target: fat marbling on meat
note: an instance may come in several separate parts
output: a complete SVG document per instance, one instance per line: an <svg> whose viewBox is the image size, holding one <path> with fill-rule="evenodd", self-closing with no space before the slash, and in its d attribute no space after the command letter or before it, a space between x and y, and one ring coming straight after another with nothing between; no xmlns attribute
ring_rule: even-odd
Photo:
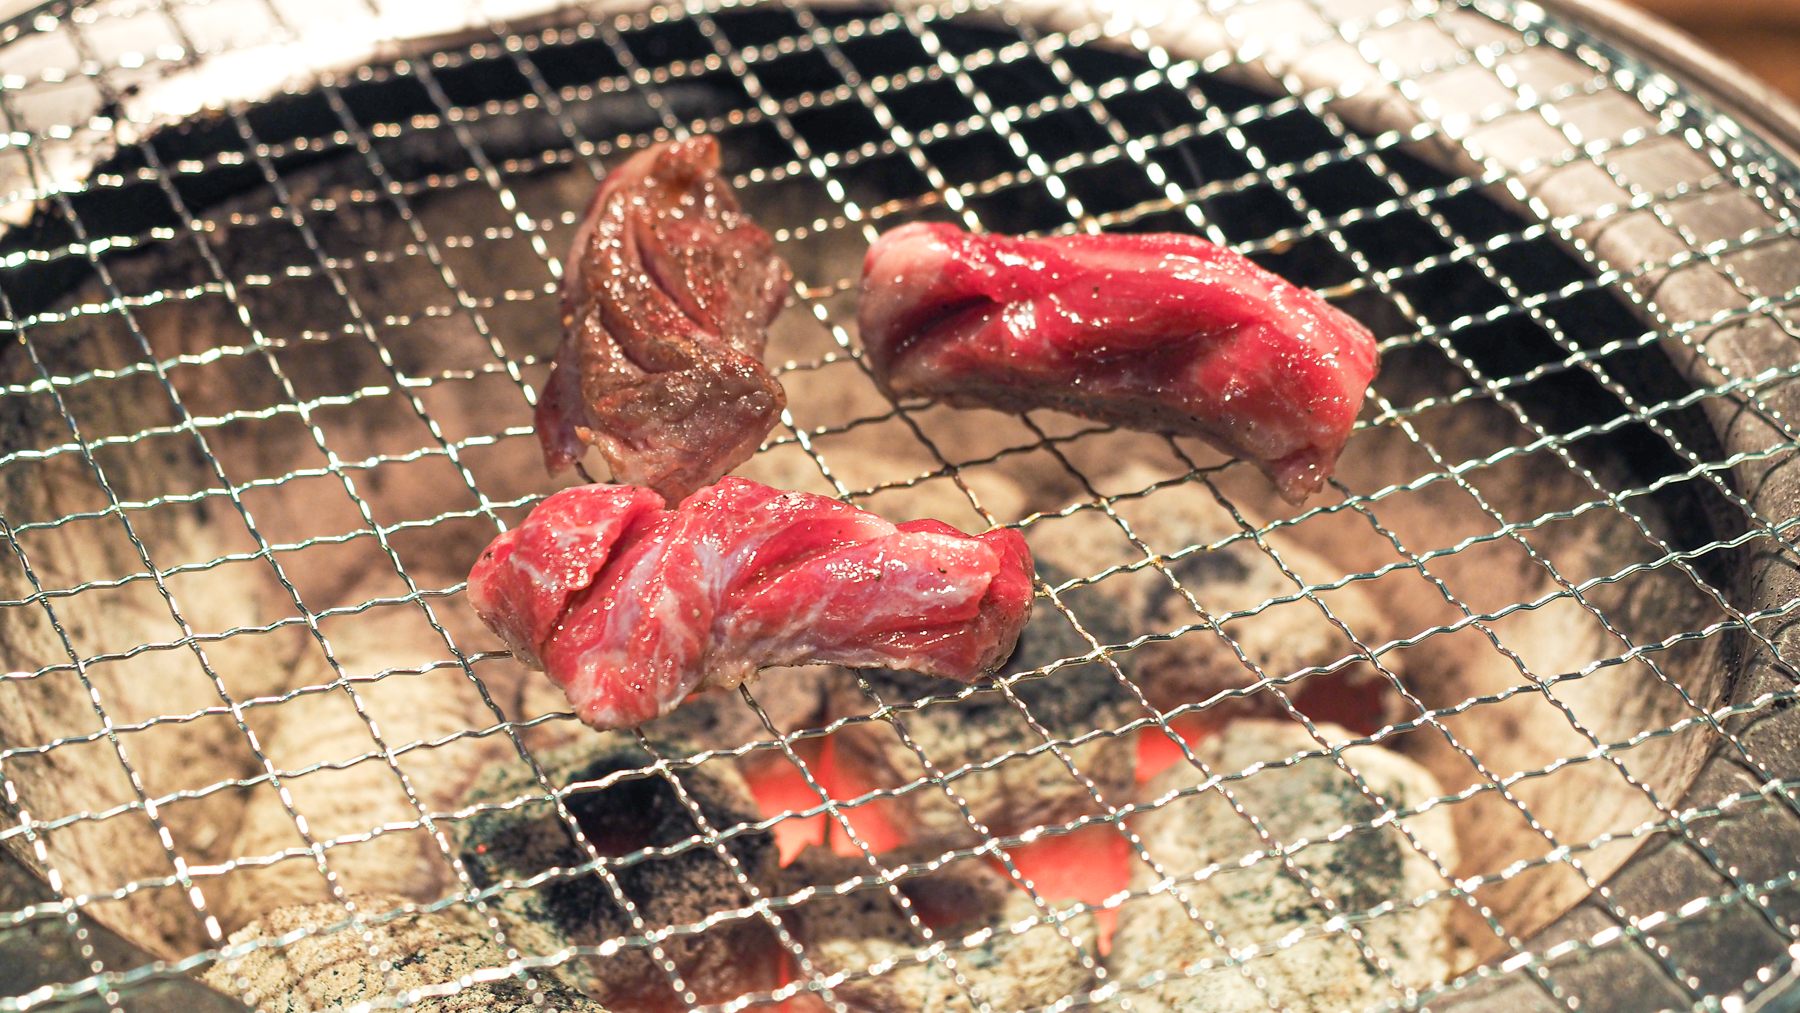
<svg viewBox="0 0 1800 1013"><path fill-rule="evenodd" d="M1198 237L1175 234L1081 235L1039 239L971 234L951 225L917 223L880 236L866 256L858 323L870 367L890 396L929 395L955 405L1017 411L1052 407L1124 427L1200 437L1259 466L1290 500L1299 501L1322 486L1347 439L1378 361L1375 339L1365 327L1318 296Z"/></svg>
<svg viewBox="0 0 1800 1013"><path fill-rule="evenodd" d="M1020 533L1002 528L972 537L934 519L895 524L843 502L807 493L783 492L748 480L728 477L667 510L656 492L641 487L588 485L558 492L537 505L521 525L500 535L484 550L469 576L468 596L475 610L525 664L544 670L564 691L584 722L600 729L635 725L669 712L696 688L731 688L764 667L820 663L904 669L969 682L995 669L1010 654L1031 611L1032 563Z"/></svg>
<svg viewBox="0 0 1800 1013"><path fill-rule="evenodd" d="M534 420L548 469L554 474L569 468L591 444L599 448L617 481L651 487L671 498L680 498L726 473L751 456L785 407L784 390L761 362L768 326L786 302L790 276L767 234L742 213L728 185L719 178L720 156L716 140L705 136L655 145L623 162L603 179L577 232L561 294L563 337Z"/></svg>

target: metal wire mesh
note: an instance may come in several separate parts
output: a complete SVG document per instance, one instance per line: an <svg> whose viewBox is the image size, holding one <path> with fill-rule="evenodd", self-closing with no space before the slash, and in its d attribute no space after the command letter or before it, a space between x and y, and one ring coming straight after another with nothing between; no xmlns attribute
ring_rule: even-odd
<svg viewBox="0 0 1800 1013"><path fill-rule="evenodd" d="M1611 950L1631 953L1670 1006L1713 1008L1779 977L1775 963L1722 983L1699 973L1694 929L1742 917L1787 947L1795 938L1792 854L1760 867L1718 847L1719 826L1800 813L1799 780L1750 731L1794 699L1789 684L1736 700L1694 673L1733 645L1786 667L1778 632L1800 599L1747 606L1728 561L1753 551L1791 562L1794 516L1765 516L1733 470L1790 456L1797 438L1777 395L1800 371L1793 356L1746 374L1713 352L1713 336L1758 321L1793 339L1792 290L1769 290L1748 265L1792 240L1796 193L1783 167L1659 81L1536 13L1492 5L1206 2L1224 43L1202 56L1169 51L1121 11L1060 23L977 1L878 12L704 4L516 27L477 3L474 41L323 77L305 109L226 103L212 127L227 142L180 155L124 113L142 78L305 33L290 4L146 1L53 7L0 33L0 54L40 42L69 54L0 78L8 157L35 179L4 206L43 209L0 258L0 320L19 368L0 389L9 418L36 420L6 452L7 623L44 624L60 655L11 659L0 686L77 685L92 726L27 728L0 747L6 845L46 873L49 896L0 912L0 932L62 923L86 971L0 1001L16 1010L84 999L130 1008L135 989L313 936L358 933L395 972L372 929L415 915L468 908L506 959L481 974L390 992L373 1006L408 1005L512 978L529 994L554 969L625 950L647 950L679 1006L733 1010L809 996L841 1010L845 988L919 964L940 967L972 1009L996 1006L967 967L993 939L1048 930L1083 982L1048 1007L1143 1003L1163 983L1230 973L1271 1007L1295 1004L1264 978L1269 958L1322 939L1341 942L1383 990L1374 1003L1409 1008L1515 978L1552 1006L1596 1002L1565 986L1569 968ZM1382 327L1388 361L1435 363L1456 379L1432 388L1377 387L1353 448L1389 436L1414 465L1395 481L1334 480L1324 503L1278 514L1247 497L1242 466L1164 439L1159 476L1121 484L1095 467L1113 433L1051 417L1021 419L1019 438L972 452L927 404L818 416L799 397L761 456L799 455L832 493L880 509L889 494L947 486L975 518L1052 542L1086 519L1116 540L1114 560L1042 582L1042 602L1078 633L1081 651L982 686L897 697L866 674L844 675L862 701L796 727L770 716L777 682L741 693L761 732L734 747L678 753L640 733L644 762L592 783L558 784L529 738L572 717L521 710L492 689L505 655L471 647L459 583L417 579L420 546L442 531L500 531L544 494L488 481L495 454L532 455L525 412L546 362L508 331L520 319L549 319L576 204L548 210L526 184L552 169L598 179L621 151L703 130L757 155L732 167L745 199L798 188L810 213L768 219L784 253L922 215L1007 231L1182 228L1292 270ZM1431 82L1472 73L1499 88L1475 109L1381 132L1346 123L1343 89L1276 72L1274 94L1244 87L1238 73L1263 64L1258 8L1303 8L1314 46L1344 45L1393 93L1431 110ZM547 804L583 856L521 882L478 883L452 843L459 823ZM869 386L848 315L854 262L802 274L792 309L814 336L776 369L788 383ZM883 893L915 938L888 966L823 966L793 919L822 893ZM595 876L629 918L622 936L539 952L513 938L499 911L510 894ZM1116 974L1081 919L1171 897L1220 953L1131 978ZM733 843L804 820L826 821L866 869L829 887L783 892L745 872ZM753 922L767 926L791 979L706 1004L669 951L693 937ZM342 917L289 932L232 936L215 900L241 873L310 867ZM637 780L667 785L697 830L684 840L613 854L571 812L573 799ZM682 925L646 921L619 879L634 867L690 853L715 854L744 900ZM1431 889L1354 901L1316 883L1307 850L1390 831L1436 875ZM1080 816L998 833L964 794L983 775L1048 756L1086 798ZM903 888L948 868L991 861L1030 901L1029 915L946 936ZM219 796L267 791L280 801L294 844L203 859L166 814ZM1335 769L1372 815L1285 840L1243 792L1285 769ZM1174 868L1145 842L1137 818L1205 796L1221 799L1258 849L1195 869ZM1371 937L1397 917L1455 909L1485 953L1438 982L1407 981ZM1196 888L1272 864L1317 912L1295 931L1245 935L1224 928ZM369 910L339 874L344 854L419 833L444 885L435 897ZM151 895L191 909L191 948L121 965L100 958L86 919ZM1307 747L1242 769L1218 769L1186 723L1248 701L1304 730ZM1041 890L1029 853L1045 839L1101 836L1148 874L1099 899ZM760 819L719 826L691 785L707 768L774 754L805 791ZM1640 910L1605 884L1621 850L1663 841L1704 865L1714 886L1676 907ZM384 769L402 806L378 823L320 833L289 785L324 773ZM1215 642L1243 672L1241 684L1172 707L1145 694L1136 663L1160 645ZM1015 747L956 762L935 756L908 725L982 697L998 698L1027 731ZM263 743L262 716L326 696L348 702L363 739L353 753L281 759ZM870 838L865 814L915 795L942 795L968 833L928 857L901 861ZM1448 863L1416 831L1418 818L1477 805L1536 842L1496 864ZM894 737L919 768L907 781L848 793L822 769L818 744L867 725ZM1195 776L1158 797L1111 790L1077 756L1095 742L1160 740ZM1126 719L1070 732L1033 711L1026 689L1092 665L1132 704ZM106 671L185 655L217 703L120 716ZM139 744L222 722L245 761L239 775L190 785L146 769ZM519 796L445 807L422 774L493 741L536 787ZM286 595L281 614L217 628L195 621L187 580L256 567ZM394 738L368 697L402 679L469 695L471 720L440 735ZM1396 806L1357 763L1355 746L1411 746L1460 764L1440 794ZM1600 920L1562 938L1530 936L1494 901L1499 889L1556 875ZM1298 609L1335 631L1337 655L1289 670L1273 668L1238 636L1245 622ZM1633 820L1571 839L1533 787L1574 772L1634 799ZM1569 738L1554 759L1514 769L1495 759L1476 722L1540 701ZM1304 704L1308 684L1361 668L1402 708L1366 731L1344 733ZM1416 649L1467 636L1514 678L1446 699L1421 684ZM130 796L64 811L36 811L31 782L62 762L118 767ZM231 648L287 631L301 635L318 674L246 693ZM342 631L403 622L428 628L433 657L367 670L340 662ZM1688 775L1636 758L1673 742L1731 753L1752 784L1687 802ZM1519 623L1561 608L1591 620L1603 645L1565 668L1536 665ZM1646 578L1671 579L1702 604L1687 624L1648 635L1606 596ZM145 592L162 634L112 642L65 618L76 599ZM1345 607L1351 593L1386 594L1397 579L1418 581L1446 610L1417 628L1371 630ZM63 871L95 860L63 840L134 820L149 830L155 859L98 878ZM1255 600L1226 600L1183 566L1236 548L1272 563L1283 586ZM1184 615L1113 638L1094 620L1094 594L1140 579ZM1177 490L1200 495L1225 525L1210 539L1169 545L1140 531L1142 511ZM301 577L303 553L348 546L389 582L385 594L340 596ZM58 583L34 540L122 536L121 569ZM230 550L196 556L149 532L168 511L190 506L234 521ZM311 502L322 486L351 509L351 529L291 536L263 525L272 503ZM1500 600L1446 570L1500 550L1546 588L1532 599ZM1532 186L1545 172L1588 166L1615 185L1618 199L1557 213ZM1731 305L1700 319L1665 310L1658 283L1695 266L1721 278ZM318 464L268 468L223 448L265 424L293 425ZM222 307L242 333L167 348L152 317L196 303ZM1636 264L1609 260L1595 232L1649 215L1682 242ZM1591 573L1546 539L1601 517L1636 536ZM142 494L127 461L153 465L177 440L207 465L202 487ZM1670 704L1596 728L1590 688L1622 672ZM1725 236L1696 232L1679 207L1725 196L1751 201L1770 224ZM1718 382L1658 391L1632 372L1668 344L1684 347ZM246 271L224 247L273 223L290 229L304 258ZM1483 404L1505 423L1477 454L1440 446L1430 426ZM74 187L58 182L53 140L117 142L119 157ZM1650 125L1595 136L1572 111L1582 100L1622 96L1645 105ZM436 280L433 301L383 304L357 278L399 263ZM1519 160L1488 147L1486 129L1524 120L1558 133L1556 153ZM1693 435L1716 404L1758 422L1766 439L1728 452ZM1646 184L1631 156L1664 144L1700 155L1699 176ZM141 290L119 280L120 264L182 249L194 275ZM1405 67L1369 40L1398 29L1449 39L1450 56ZM69 358L66 335L99 319L125 336L119 361ZM1534 473L1580 493L1530 510L1485 479ZM1403 504L1453 492L1478 527L1422 530ZM1302 533L1322 530L1383 562L1319 571ZM468 284L494 249L533 266L534 283L497 290ZM1612 408L1570 425L1533 393L1560 382ZM1026 463L1053 493L997 504L989 472ZM503 397L511 425L466 433L444 404ZM334 225L376 212L397 224L399 243L346 246ZM393 443L345 448L342 417L392 411ZM1547 48L1579 69L1545 91L1521 79L1517 60ZM386 506L396 470L422 463L447 494ZM245 363L266 368L276 398L221 398L192 379L230 386ZM359 162L362 184L326 191L298 182L322 157ZM472 338L465 349L419 352L409 330L447 319ZM91 88L97 111L80 122L41 119L58 90ZM1546 351L1525 365L1489 353L1484 334L1531 333ZM334 387L304 354L367 356L357 386ZM601 130L583 110L619 97L639 104L639 128ZM1685 528L1650 509L1677 493L1725 519ZM1593 445L1655 450L1637 473L1596 465ZM455 233L420 209L450 198L485 210ZM509 120L530 117L555 133L549 144L495 140ZM1411 153L1427 141L1461 151L1469 169L1434 170ZM271 314L270 292L319 301L317 315ZM697 113L682 87L700 82L734 97ZM45 509L24 491L49 475L72 486ZM923 454L922 471L881 461L893 438ZM394 144L428 137L431 155L397 165ZM1482 216L1491 192L1511 196L1526 213ZM1547 277L1535 261L1573 256L1578 273ZM224 178L239 198L218 212L206 187ZM1632 306L1649 325L1593 308L1593 300ZM156 23L155 44L107 30Z"/></svg>

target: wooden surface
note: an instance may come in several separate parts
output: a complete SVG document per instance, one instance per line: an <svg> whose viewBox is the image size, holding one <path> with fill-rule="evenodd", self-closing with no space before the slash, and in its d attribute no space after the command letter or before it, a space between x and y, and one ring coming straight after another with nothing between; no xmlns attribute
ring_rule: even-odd
<svg viewBox="0 0 1800 1013"><path fill-rule="evenodd" d="M1629 0L1637 5L1662 17L1712 49L1757 75L1800 102L1800 0Z"/></svg>

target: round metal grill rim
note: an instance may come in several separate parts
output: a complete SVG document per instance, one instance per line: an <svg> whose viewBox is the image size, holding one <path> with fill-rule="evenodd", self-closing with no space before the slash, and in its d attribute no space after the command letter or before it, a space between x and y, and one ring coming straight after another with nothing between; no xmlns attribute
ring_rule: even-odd
<svg viewBox="0 0 1800 1013"><path fill-rule="evenodd" d="M1800 180L1800 107L1663 22L1617 0L1546 0L1545 9L1568 20L1567 30L1581 44L1594 47L1644 79L1662 80L1790 183ZM1608 888L1637 892L1658 910L1675 909L1707 892L1706 876L1673 847L1641 850L1609 879ZM1758 968L1726 1006L1750 1002L1756 1008L1800 1009L1800 947L1790 947L1777 963ZM1750 778L1718 742L1680 804L1685 811L1714 804L1724 783L1757 791L1781 790ZM1747 649L1731 682L1727 703L1737 705L1792 685L1793 673L1783 660L1757 656ZM1568 969L1591 994L1617 996L1619 1008L1633 1008L1636 996L1653 995L1623 961L1597 960ZM1800 854L1800 825L1776 829L1727 822L1713 838L1718 844L1771 854ZM1538 998L1518 982L1485 982L1454 998L1456 1009L1525 1008ZM1745 585L1758 588L1748 603L1752 609L1776 607L1800 595L1800 578L1784 567L1739 575ZM1534 951L1576 937L1594 925L1593 911L1577 907L1526 942ZM1800 712L1790 708L1769 716L1764 742L1786 743L1788 754L1778 757L1783 770L1792 769L1800 741ZM1781 518L1800 514L1800 490L1789 481L1762 488L1753 500L1766 516ZM1789 624L1773 638L1784 659L1800 646L1800 630ZM1775 399L1784 414L1800 405L1792 389L1779 391ZM1742 434L1721 433L1726 452L1738 450ZM1705 316L1713 307L1692 305L1681 308L1695 318ZM1731 365L1751 369L1770 364L1751 360ZM1723 949L1734 942L1727 935L1714 938ZM1800 239L1785 244L1800 255Z"/></svg>
<svg viewBox="0 0 1800 1013"><path fill-rule="evenodd" d="M1603 0L1561 0L1551 4L1552 19L1564 17L1590 21L1593 33L1572 31L1573 37L1648 79L1657 70L1620 52L1600 36L1623 32L1618 10L1607 10ZM1777 152L1771 142L1791 149L1794 138L1771 134L1766 138L1729 120L1717 120L1751 155L1795 183L1800 178L1791 158ZM1698 880L1683 880L1675 871L1664 873L1652 867L1665 852L1641 854L1632 866L1665 890L1669 900L1657 903L1657 910L1671 909L1700 894L1691 886ZM1506 979L1476 982L1454 1001L1490 1003L1517 998L1497 990L1521 986ZM1766 516L1793 516L1800 499L1784 488L1772 488L1756 498ZM1763 584L1763 599L1751 602L1753 609L1794 599L1796 591L1792 585ZM1559 976L1592 975L1597 989L1613 971L1597 959L1580 970L1559 971ZM1650 55L1662 65L1679 64L1690 74L1704 72L1702 65L1682 60L1679 51L1652 51ZM1795 115L1790 107L1780 106L1773 113L1754 118L1766 130ZM1749 699L1769 684L1747 677L1739 681L1738 696L1732 702ZM1716 785L1702 793L1698 784L1683 804L1713 804L1718 797ZM1538 940L1554 940L1568 936L1569 928L1554 926L1528 943L1535 952ZM1696 109L1707 110L1712 104L1682 88L1675 92ZM1766 842L1763 846L1785 846L1789 854L1794 853L1795 839ZM1753 980L1745 995L1754 995L1758 990ZM1742 99L1744 95L1724 94L1723 100ZM1714 755L1715 763L1726 763L1722 756ZM1721 837L1737 824L1727 824ZM1744 119L1754 119L1746 108ZM1769 672L1766 678L1775 678L1778 673ZM1768 980L1782 980L1772 973ZM1780 641L1787 646L1792 637ZM1694 319L1706 314L1692 313Z"/></svg>

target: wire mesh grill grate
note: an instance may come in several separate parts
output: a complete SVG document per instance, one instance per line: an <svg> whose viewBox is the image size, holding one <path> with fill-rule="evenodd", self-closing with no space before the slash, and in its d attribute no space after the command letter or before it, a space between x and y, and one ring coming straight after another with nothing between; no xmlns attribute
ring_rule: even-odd
<svg viewBox="0 0 1800 1013"><path fill-rule="evenodd" d="M1794 523L1744 477L1777 475L1799 440L1787 415L1798 290L1766 281L1796 231L1792 169L1663 79L1541 13L1487 4L1211 1L1167 17L964 2L874 12L788 4L458 13L458 38L411 57L388 51L158 134L156 82L240 56L308 50L332 16L390 33L405 5L308 10L277 0L50 5L0 32L4 121L0 321L13 346L0 378L3 563L0 763L5 847L45 875L46 892L0 909L0 937L45 932L78 955L80 969L0 1000L0 1010L85 1001L128 1008L155 983L335 933L363 940L381 979L367 1008L409 1005L507 981L543 998L552 974L623 952L647 952L664 1002L723 1011L808 999L844 1010L868 984L929 967L968 1008L1157 1006L1162 989L1223 975L1269 1008L1305 1003L1268 970L1284 954L1335 945L1383 1009L1443 1003L1514 983L1551 1006L1607 1005L1577 969L1622 954L1654 1004L1701 1009L1755 997L1785 972L1796 936L1791 851L1753 860L1728 845L1727 827L1800 817L1800 772L1761 730L1795 699L1782 638L1800 598L1758 596L1739 575L1752 557L1791 568ZM776 370L796 396L753 465L882 511L932 508L1022 529L1046 561L1039 606L1067 623L1073 649L990 684L903 694L877 676L842 673L825 709L788 719L774 678L740 694L755 731L737 743L688 749L640 732L637 761L594 780L560 783L547 743L579 739L570 713L537 706L511 663L466 616L455 553L514 522L546 493L527 419L578 197L623 152L696 131L721 135L735 184L798 269ZM1340 480L1305 510L1273 507L1240 466L1184 441L1133 437L1047 414L1007 421L874 400L851 324L857 249L887 225L922 216L1003 231L1193 230L1310 284L1378 327L1386 362ZM384 925L466 908L500 962L404 988ZM469 865L458 828L547 806L578 859L493 882ZM1215 954L1125 974L1088 925L1169 899ZM615 937L543 947L504 915L513 897L593 880L624 916ZM845 964L803 928L809 903L860 892L885 898L909 935L887 960ZM576 816L584 798L632 784L661 785L693 825L680 839L620 849ZM731 999L706 996L679 955L694 939L763 927L784 971ZM741 897L681 922L644 916L633 870L710 854ZM994 867L1029 905L952 932L920 907L916 885L974 864ZM1390 833L1430 882L1354 897L1321 878L1312 853ZM748 867L745 842L802 827L855 862L835 881L797 890ZM1170 859L1143 820L1210 798L1251 844L1196 867ZM977 794L985 777L1052 764L1073 814L996 829ZM1069 988L1020 1003L981 972L995 942L1029 935L1074 971ZM1233 925L1214 888L1269 868L1304 900L1298 927ZM1046 887L1045 841L1102 841L1132 874L1100 896ZM702 784L720 768L756 761L783 771L794 790L753 817L721 821ZM1266 800L1274 778L1325 768L1351 800L1341 817L1302 834ZM1653 844L1694 862L1706 886L1649 909L1610 876ZM1460 950L1437 980L1414 980L1386 948L1393 926L1422 911L1456 928ZM361 854L397 842L431 865L425 895L371 906ZM1284 722L1300 744L1241 767L1219 763L1217 722L1246 712ZM274 873L304 879L331 919L239 935ZM1235 680L1173 703L1147 688L1149 666L1170 650L1224 659ZM932 723L981 705L1018 727L998 748L946 757ZM1081 676L1103 683L1124 708L1082 727L1047 713L1039 690ZM888 848L878 816L942 796L950 828L924 852ZM1171 792L1110 780L1091 760L1117 742L1193 775ZM892 784L851 785L830 751L871 732L908 766ZM1391 709L1347 731L1308 689L1353 675ZM1396 801L1368 746L1419 757L1439 790ZM385 801L334 819L302 785L342 774ZM150 905L176 911L123 959L95 941ZM1332 648L1291 665L1257 639L1261 628L1316 630ZM216 818L260 805L286 836L257 851ZM526 791L471 801L461 782L482 766L511 767ZM1323 81L1306 61L1271 59L1276 25L1295 27L1285 45L1353 61ZM1710 277L1717 307L1695 316L1663 295L1669 278ZM1267 567L1261 586L1209 580L1203 564L1229 556ZM1607 236L1651 227L1672 238L1621 262ZM1760 216L1753 227L1716 228L1690 211L1723 204ZM1134 595L1160 610L1112 630L1110 599ZM1701 756L1728 754L1740 779L1698 785ZM1574 172L1608 196L1577 202L1547 184ZM1751 967L1720 960L1703 940L1728 928ZM1425 825L1454 821L1462 855L1439 854ZM1204 536L1172 536L1172 510L1207 516ZM1767 685L1725 681L1750 658L1776 675ZM389 699L400 701L453 700L414 724ZM1729 350L1754 331L1764 360L1749 370ZM180 768L183 748L230 754L215 767ZM293 739L336 709L334 739Z"/></svg>

